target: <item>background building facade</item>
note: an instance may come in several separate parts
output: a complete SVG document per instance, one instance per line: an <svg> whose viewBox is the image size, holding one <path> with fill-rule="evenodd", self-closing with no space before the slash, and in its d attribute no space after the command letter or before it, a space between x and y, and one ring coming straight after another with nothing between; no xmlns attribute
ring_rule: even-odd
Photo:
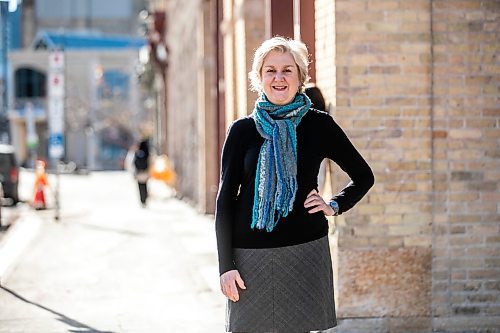
<svg viewBox="0 0 500 333"><path fill-rule="evenodd" d="M61 159L66 162L74 162L78 168L94 170L109 169L122 169L126 152L138 137L141 126L154 120L154 96L139 83L139 49L146 47L147 42L143 35L145 29L138 13L146 7L146 1L140 0L112 1L97 1L27 0L22 3L21 14L22 48L9 53L9 71L12 82L9 92L9 116L11 123L12 142L16 147L19 160L27 166L33 166L33 159L37 156L50 162L48 138L51 119L49 115L49 55L51 51L58 50L63 52L66 64L64 72L64 120L65 126L64 141L65 153Z"/></svg>

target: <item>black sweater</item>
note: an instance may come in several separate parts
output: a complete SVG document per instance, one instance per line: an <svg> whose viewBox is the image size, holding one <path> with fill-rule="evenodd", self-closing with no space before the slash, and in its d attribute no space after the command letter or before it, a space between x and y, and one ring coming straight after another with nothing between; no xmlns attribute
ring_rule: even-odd
<svg viewBox="0 0 500 333"><path fill-rule="evenodd" d="M272 232L251 228L255 178L258 156L264 140L257 131L253 117L244 117L234 122L230 127L222 152L221 175L216 206L215 227L216 229L220 274L236 268L233 261L232 248L269 248L295 245L315 240L328 234L328 224L323 212L309 214L303 203L311 190L318 188L318 175L321 162L325 158L333 160L350 176L351 182L335 197L341 213L350 209L363 197L374 183L374 177L371 169L330 115L324 112L311 109L305 115L297 128L297 178L298 188L293 208L286 218L281 218Z"/></svg>

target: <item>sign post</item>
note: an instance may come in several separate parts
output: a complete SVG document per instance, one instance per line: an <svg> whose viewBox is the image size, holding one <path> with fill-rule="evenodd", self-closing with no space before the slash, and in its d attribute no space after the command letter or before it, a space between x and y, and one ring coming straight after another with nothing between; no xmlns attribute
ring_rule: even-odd
<svg viewBox="0 0 500 333"><path fill-rule="evenodd" d="M59 221L60 199L59 201L60 180L59 173L60 165L60 161L64 155L64 101L65 97L64 72L65 64L64 53L60 50L52 50L49 55L49 97L48 101L49 135L48 145L49 151L49 156L54 162L56 171L55 202L56 207L55 214L55 220Z"/></svg>

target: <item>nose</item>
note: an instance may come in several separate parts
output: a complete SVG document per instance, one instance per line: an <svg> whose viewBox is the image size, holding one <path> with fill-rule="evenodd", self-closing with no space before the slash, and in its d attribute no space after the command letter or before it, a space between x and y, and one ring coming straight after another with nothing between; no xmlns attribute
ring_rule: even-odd
<svg viewBox="0 0 500 333"><path fill-rule="evenodd" d="M276 71L275 78L275 80L280 81L282 80L284 76L282 72L280 71Z"/></svg>

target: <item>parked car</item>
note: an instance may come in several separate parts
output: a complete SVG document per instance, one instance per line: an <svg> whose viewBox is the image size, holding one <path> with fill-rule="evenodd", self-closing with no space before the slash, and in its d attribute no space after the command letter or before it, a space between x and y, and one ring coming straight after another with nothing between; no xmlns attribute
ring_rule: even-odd
<svg viewBox="0 0 500 333"><path fill-rule="evenodd" d="M18 189L18 185L19 167L18 167L15 155L15 150L13 146L4 144L0 144L0 181L2 185L3 189L3 198L11 198L13 206L19 202Z"/></svg>

